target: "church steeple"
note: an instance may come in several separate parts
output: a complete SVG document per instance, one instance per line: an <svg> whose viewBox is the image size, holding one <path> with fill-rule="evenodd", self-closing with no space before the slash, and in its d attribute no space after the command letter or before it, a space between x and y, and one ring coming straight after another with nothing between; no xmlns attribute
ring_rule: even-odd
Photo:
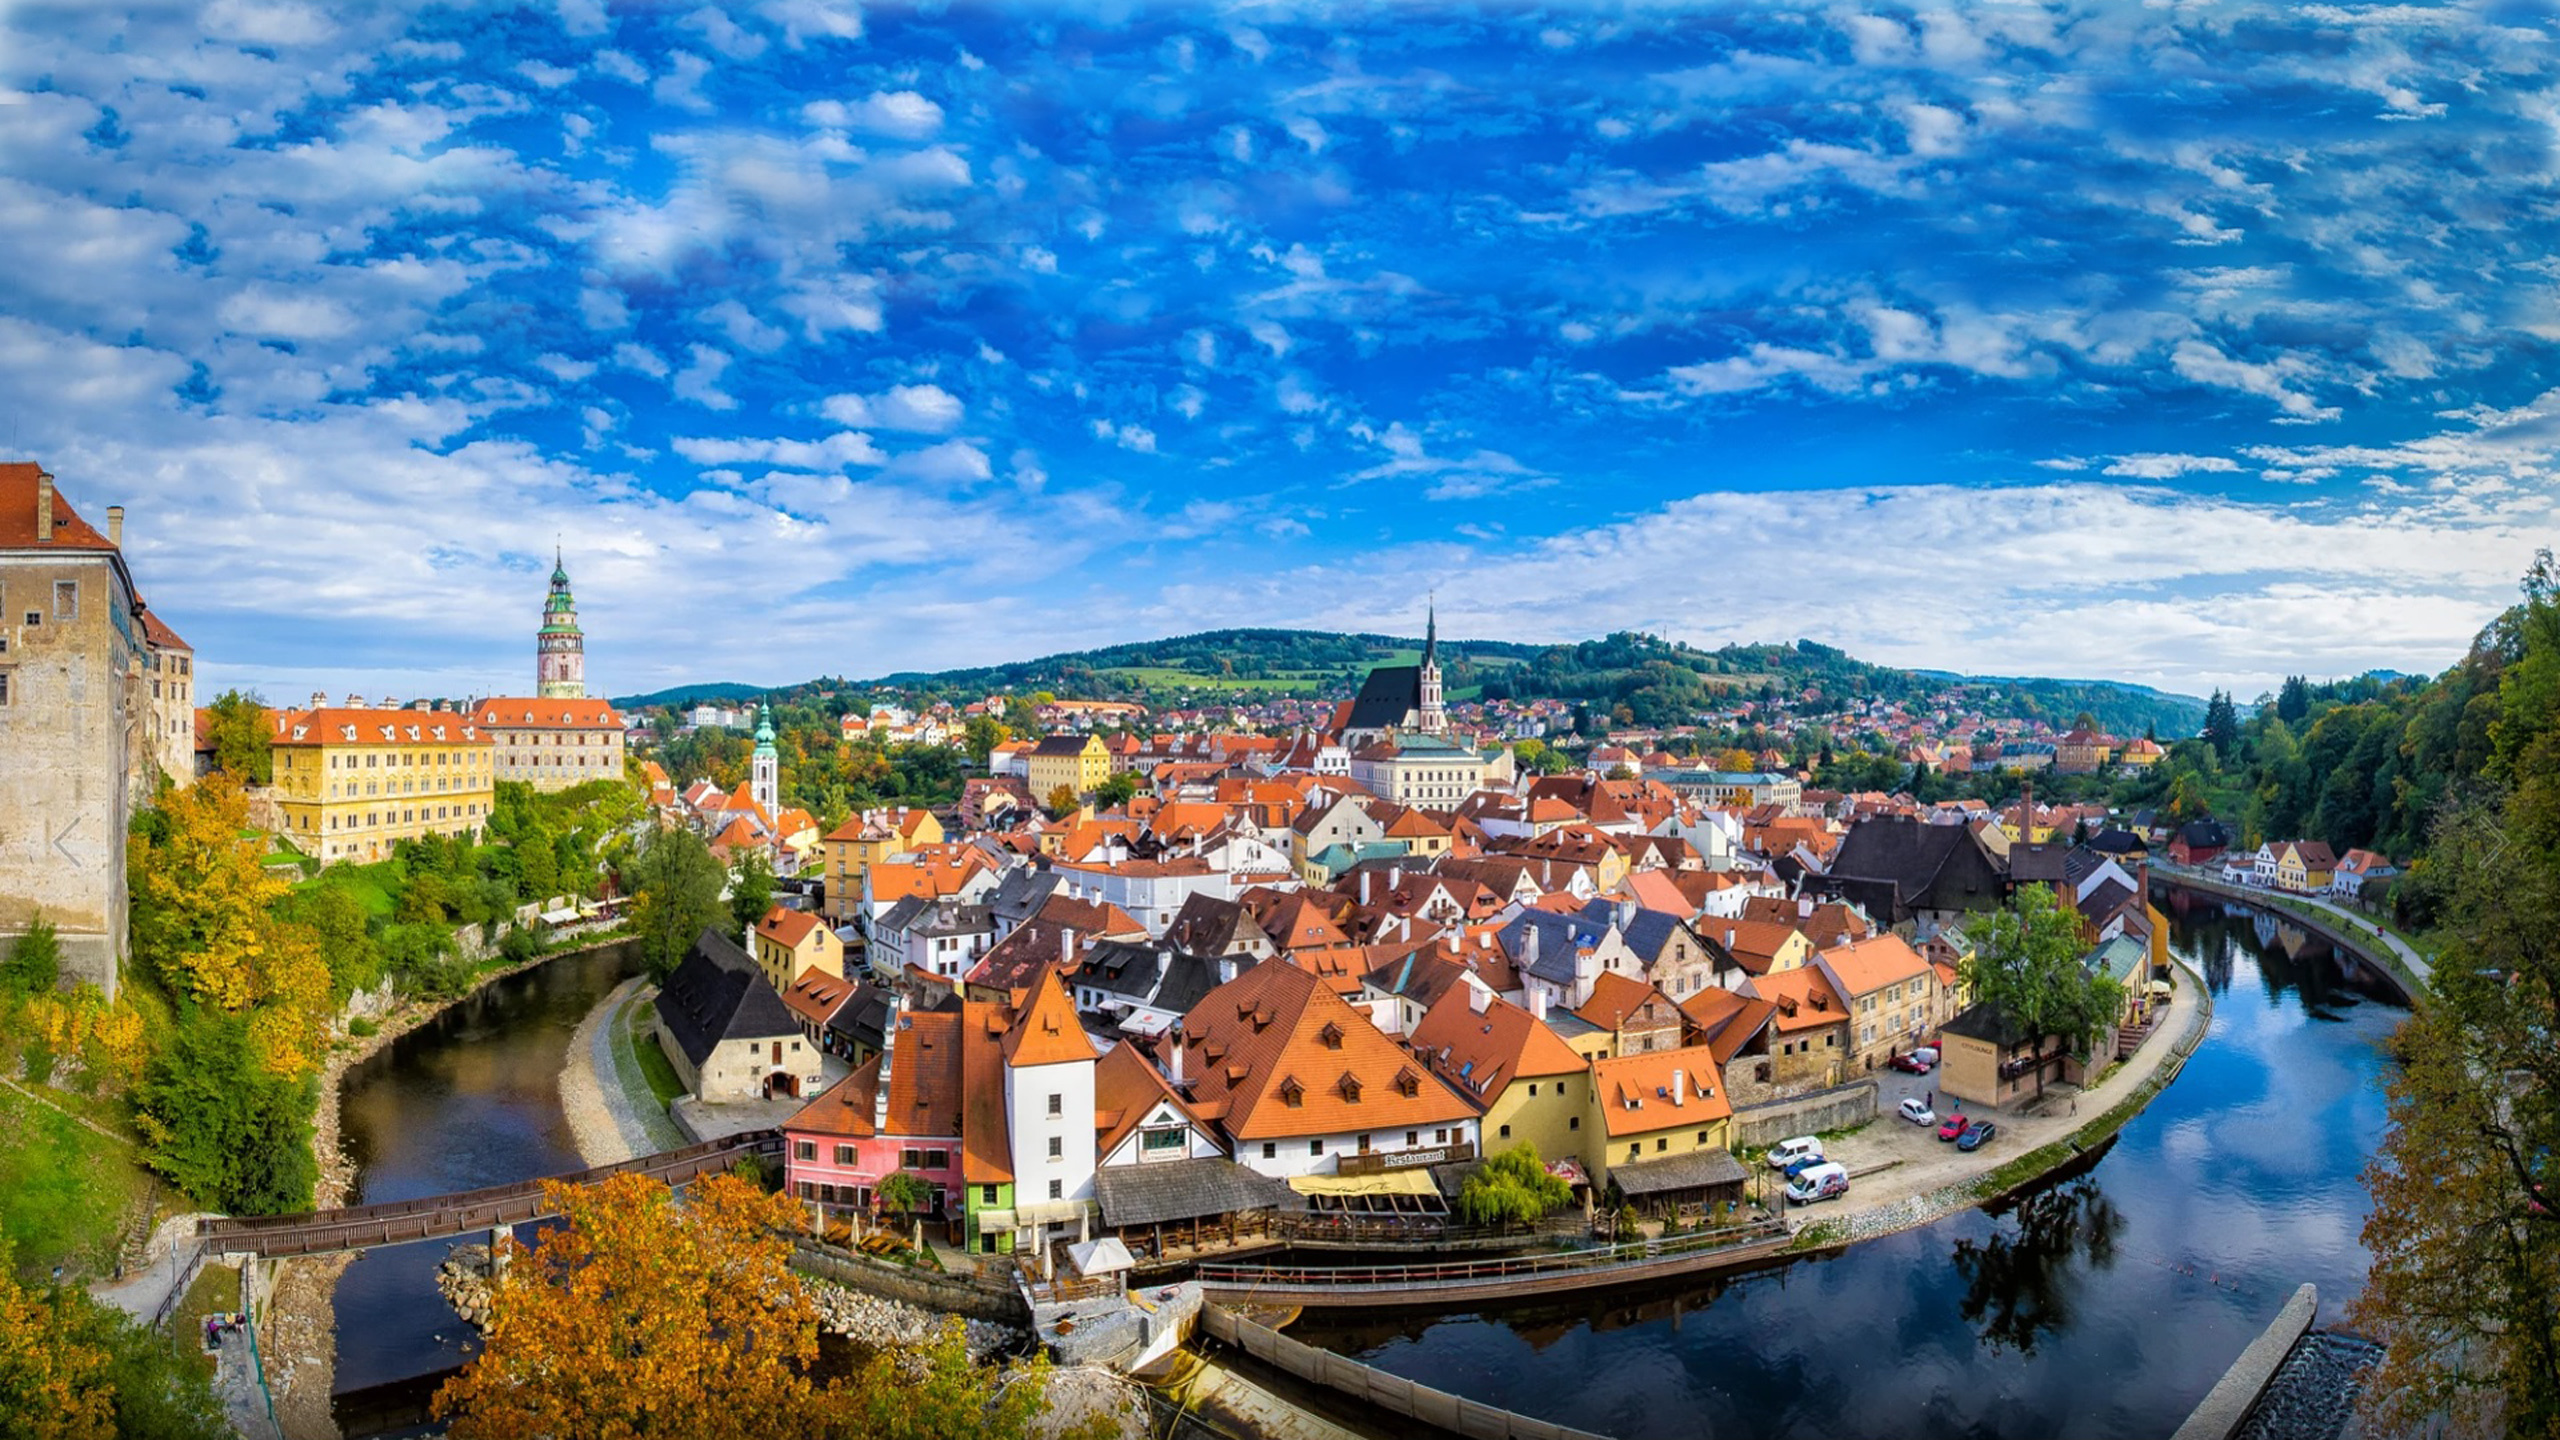
<svg viewBox="0 0 2560 1440"><path fill-rule="evenodd" d="M1427 604L1426 641L1418 671L1418 697L1416 727L1426 733L1440 733L1447 728L1443 699L1443 686L1436 648L1436 596Z"/></svg>
<svg viewBox="0 0 2560 1440"><path fill-rule="evenodd" d="M771 720L772 708L771 699L768 695L759 710L759 722L755 735L756 744L751 761L750 796L771 816L778 812L778 752Z"/></svg>

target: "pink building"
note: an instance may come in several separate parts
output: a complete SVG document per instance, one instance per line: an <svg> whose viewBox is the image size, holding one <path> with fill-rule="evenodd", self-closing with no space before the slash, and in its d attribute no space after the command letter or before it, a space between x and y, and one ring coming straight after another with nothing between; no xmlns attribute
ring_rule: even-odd
<svg viewBox="0 0 2560 1440"><path fill-rule="evenodd" d="M781 1126L786 1142L786 1182L791 1195L822 1207L821 1214L852 1210L876 1214L875 1189L887 1175L902 1170L914 1173L934 1190L924 1218L954 1217L961 1210L961 1093L960 1014L928 1012L904 1016L892 1011L885 1050L805 1106Z"/></svg>

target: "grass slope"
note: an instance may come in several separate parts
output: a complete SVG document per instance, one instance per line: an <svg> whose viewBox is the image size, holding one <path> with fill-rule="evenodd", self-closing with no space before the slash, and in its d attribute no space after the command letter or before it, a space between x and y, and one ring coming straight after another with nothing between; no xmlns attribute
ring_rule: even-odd
<svg viewBox="0 0 2560 1440"><path fill-rule="evenodd" d="M0 1086L0 1232L11 1242L20 1273L33 1278L60 1264L68 1274L101 1275L112 1271L124 1224L130 1215L150 1203L156 1186L132 1147L106 1138L15 1089Z"/></svg>

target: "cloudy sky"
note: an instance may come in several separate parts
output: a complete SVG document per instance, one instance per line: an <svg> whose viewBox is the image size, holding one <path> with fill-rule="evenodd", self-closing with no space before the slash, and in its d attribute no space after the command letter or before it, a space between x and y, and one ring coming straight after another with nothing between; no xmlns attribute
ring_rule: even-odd
<svg viewBox="0 0 2560 1440"><path fill-rule="evenodd" d="M238 0L147 7L0 0L0 426L90 513L123 502L138 575L218 684L411 695L522 689L553 543L570 555L600 689L940 667L1235 624L1414 629L1434 588L1447 633L1539 641L1643 628L1703 643L1814 637L1882 662L2259 690L2280 674L2440 669L2499 606L2553 523L2560 384L2560 24L2530 6L1440 6L856 5L852 0L368 7Z"/></svg>

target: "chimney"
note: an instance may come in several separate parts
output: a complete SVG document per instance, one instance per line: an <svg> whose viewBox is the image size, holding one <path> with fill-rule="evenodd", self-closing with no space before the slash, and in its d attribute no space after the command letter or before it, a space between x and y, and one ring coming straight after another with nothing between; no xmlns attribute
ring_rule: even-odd
<svg viewBox="0 0 2560 1440"><path fill-rule="evenodd" d="M1672 1072L1670 1088L1672 1102L1676 1107L1685 1105L1684 1071L1676 1067Z"/></svg>
<svg viewBox="0 0 2560 1440"><path fill-rule="evenodd" d="M1468 985L1470 1010L1479 1016L1487 1011L1491 997L1489 990L1483 987Z"/></svg>
<svg viewBox="0 0 2560 1440"><path fill-rule="evenodd" d="M1809 894L1798 896L1798 912L1800 920L1808 920L1812 917L1815 905L1813 898Z"/></svg>
<svg viewBox="0 0 2560 1440"><path fill-rule="evenodd" d="M895 1037L901 1023L901 1002L897 992L887 994L883 1025L881 1063L875 1094L873 1122L875 1135L887 1133L890 1121L889 1112Z"/></svg>
<svg viewBox="0 0 2560 1440"><path fill-rule="evenodd" d="M1072 967L1075 957L1074 933L1062 926L1059 931L1060 941L1060 965Z"/></svg>
<svg viewBox="0 0 2560 1440"><path fill-rule="evenodd" d="M1188 1047L1185 1039L1178 1032L1170 1037L1170 1081L1178 1091L1186 1082L1185 1052Z"/></svg>
<svg viewBox="0 0 2560 1440"><path fill-rule="evenodd" d="M111 545L120 547L122 526L125 512L124 507L117 505L112 505L106 508L107 528L107 536Z"/></svg>
<svg viewBox="0 0 2560 1440"><path fill-rule="evenodd" d="M1730 951L1738 942L1738 930L1734 927L1728 926L1724 944Z"/></svg>
<svg viewBox="0 0 2560 1440"><path fill-rule="evenodd" d="M1541 1022L1545 1021L1549 1006L1549 995L1543 988L1533 988L1528 992L1529 1008L1533 1018Z"/></svg>
<svg viewBox="0 0 2560 1440"><path fill-rule="evenodd" d="M54 524L54 481L50 474L39 470L37 480L37 502L35 524L35 541L40 544L51 543Z"/></svg>
<svg viewBox="0 0 2560 1440"><path fill-rule="evenodd" d="M344 703L346 708L353 709L359 709L364 708L363 698L359 694L349 693L346 697Z"/></svg>
<svg viewBox="0 0 2560 1440"><path fill-rule="evenodd" d="M325 708L327 698L324 693L315 691L311 694L309 708L314 711Z"/></svg>

